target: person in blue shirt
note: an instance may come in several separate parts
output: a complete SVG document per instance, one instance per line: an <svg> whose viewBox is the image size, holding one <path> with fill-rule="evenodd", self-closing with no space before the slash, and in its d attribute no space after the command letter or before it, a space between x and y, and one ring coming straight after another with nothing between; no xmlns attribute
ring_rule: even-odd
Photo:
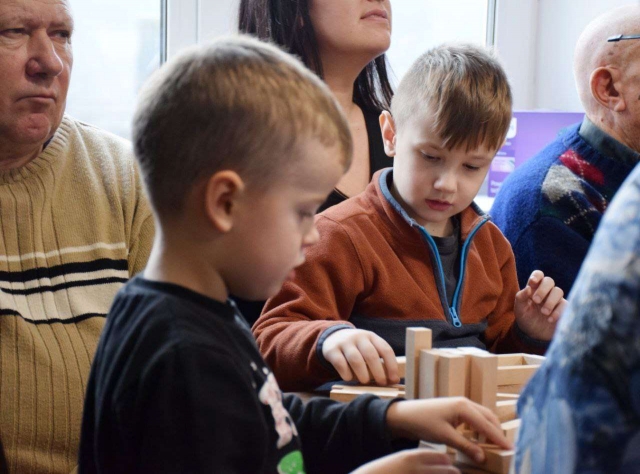
<svg viewBox="0 0 640 474"><path fill-rule="evenodd" d="M640 168L636 168L617 194L605 216L578 276L566 310L562 317L545 361L520 396L518 409L522 422L516 450L516 470L519 474L632 473L640 471L640 323Z"/></svg>
<svg viewBox="0 0 640 474"><path fill-rule="evenodd" d="M595 19L583 32L576 46L574 70L577 89L586 114L583 122L572 127L510 175L499 191L490 213L495 223L511 243L515 256L520 287L524 287L533 270L541 270L569 295L577 274L602 217L615 193L640 159L640 40L624 37L640 32L640 5L635 4L612 10Z"/></svg>

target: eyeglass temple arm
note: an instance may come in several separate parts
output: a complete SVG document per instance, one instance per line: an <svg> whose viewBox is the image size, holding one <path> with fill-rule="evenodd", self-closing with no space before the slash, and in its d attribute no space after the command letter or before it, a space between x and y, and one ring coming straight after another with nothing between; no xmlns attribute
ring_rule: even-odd
<svg viewBox="0 0 640 474"><path fill-rule="evenodd" d="M636 35L626 35L620 34L618 35L612 36L607 39L607 42L617 42L622 40L635 39L640 39L640 34Z"/></svg>

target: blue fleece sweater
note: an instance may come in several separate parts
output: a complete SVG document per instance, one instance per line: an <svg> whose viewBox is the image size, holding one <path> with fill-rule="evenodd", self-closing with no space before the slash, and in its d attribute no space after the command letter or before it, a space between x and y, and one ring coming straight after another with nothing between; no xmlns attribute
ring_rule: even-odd
<svg viewBox="0 0 640 474"><path fill-rule="evenodd" d="M495 200L491 213L494 221L511 243L515 255L519 285L524 287L532 271L538 269L554 279L557 285L568 294L571 288L603 214L614 195L633 168L632 163L614 156L605 156L587 142L579 133L580 123L568 129L539 153L513 172L504 183Z"/></svg>

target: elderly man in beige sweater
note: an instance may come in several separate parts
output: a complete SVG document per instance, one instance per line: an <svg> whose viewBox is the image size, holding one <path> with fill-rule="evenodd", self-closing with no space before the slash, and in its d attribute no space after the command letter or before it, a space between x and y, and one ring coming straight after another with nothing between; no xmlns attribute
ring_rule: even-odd
<svg viewBox="0 0 640 474"><path fill-rule="evenodd" d="M119 288L146 264L153 237L153 222L128 142L64 115L72 63L71 41L73 22L67 0L0 0L0 472L67 473L75 469L85 388L94 351L112 299Z"/></svg>

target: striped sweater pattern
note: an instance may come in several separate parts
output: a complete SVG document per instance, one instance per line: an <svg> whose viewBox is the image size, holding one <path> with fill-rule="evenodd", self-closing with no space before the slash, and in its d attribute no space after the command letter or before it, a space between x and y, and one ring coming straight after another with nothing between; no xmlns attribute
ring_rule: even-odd
<svg viewBox="0 0 640 474"><path fill-rule="evenodd" d="M153 237L153 218L145 197L129 142L65 116L53 139L39 156L24 167L0 173L0 472L19 473L68 473L76 467L84 395L91 363L106 316L115 294L132 275L143 269L150 251Z"/></svg>

